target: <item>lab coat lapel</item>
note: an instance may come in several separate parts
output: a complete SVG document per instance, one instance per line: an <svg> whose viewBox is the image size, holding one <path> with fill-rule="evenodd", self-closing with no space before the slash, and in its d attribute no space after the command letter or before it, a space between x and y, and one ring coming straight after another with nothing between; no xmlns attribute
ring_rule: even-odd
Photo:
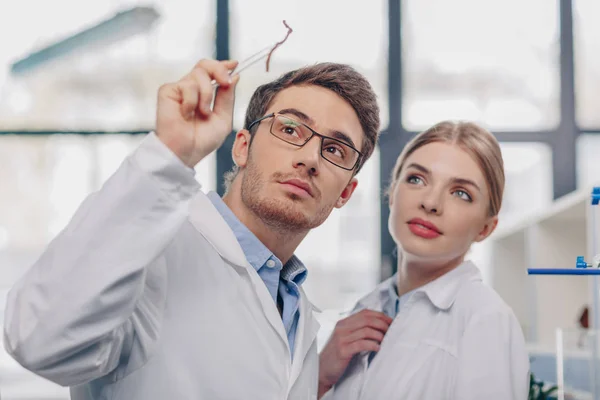
<svg viewBox="0 0 600 400"><path fill-rule="evenodd" d="M234 234L227 223L222 217L210 200L204 193L200 192L195 196L190 205L189 213L190 222L215 249L221 256L231 263L237 266L246 268L249 264L246 259L245 255Z"/></svg>
<svg viewBox="0 0 600 400"><path fill-rule="evenodd" d="M247 271L266 317L270 324L284 342L289 350L289 345L282 320L277 309L277 307L269 293L266 286L258 274L248 262L245 255L234 234L227 223L209 199L204 193L200 192L194 198L190 206L190 222L215 249L223 258L236 267L244 269Z"/></svg>
<svg viewBox="0 0 600 400"><path fill-rule="evenodd" d="M360 400L363 389L367 373L369 352L364 352L354 355L342 376L334 388L336 394L335 398L347 400Z"/></svg>
<svg viewBox="0 0 600 400"><path fill-rule="evenodd" d="M300 315L296 333L295 347L291 374L290 387L292 386L300 374L304 360L313 343L316 339L320 326L313 313L320 313L321 311L310 302L301 287L300 289Z"/></svg>

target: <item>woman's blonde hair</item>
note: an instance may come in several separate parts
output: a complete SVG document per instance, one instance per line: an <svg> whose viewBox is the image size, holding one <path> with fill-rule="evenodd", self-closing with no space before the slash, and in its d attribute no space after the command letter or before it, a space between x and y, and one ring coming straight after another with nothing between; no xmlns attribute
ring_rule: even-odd
<svg viewBox="0 0 600 400"><path fill-rule="evenodd" d="M407 143L397 160L392 173L390 188L388 194L393 190L402 170L406 159L419 148L429 143L440 142L458 145L476 161L484 175L490 197L489 216L496 216L500 211L505 183L504 164L499 144L495 137L487 130L471 122L459 122L443 121L420 133Z"/></svg>

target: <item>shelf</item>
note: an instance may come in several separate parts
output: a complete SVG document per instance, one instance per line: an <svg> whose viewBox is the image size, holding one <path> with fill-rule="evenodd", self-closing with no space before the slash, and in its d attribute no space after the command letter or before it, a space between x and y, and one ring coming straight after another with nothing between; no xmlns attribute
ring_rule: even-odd
<svg viewBox="0 0 600 400"><path fill-rule="evenodd" d="M558 268L528 268L528 275L600 275L600 269L584 268L579 269L575 268L562 269Z"/></svg>
<svg viewBox="0 0 600 400"><path fill-rule="evenodd" d="M501 216L498 229L489 238L490 257L482 267L486 280L513 310L523 329L528 343L551 347L555 345L556 328L577 328L579 317L584 307L593 305L592 286L600 272L598 268L576 268L576 256L584 256L586 260L591 260L596 252L593 234L593 213L600 213L600 207L590 205L592 187L576 191L556 200L546 207L518 220L504 221Z"/></svg>
<svg viewBox="0 0 600 400"><path fill-rule="evenodd" d="M585 221L586 215L586 208L589 203L591 188L584 190L579 190L568 194L553 202L551 206L526 217L508 221L505 225L501 220L497 229L491 237L497 240L503 239L519 233L536 224L545 221L559 222L572 221Z"/></svg>

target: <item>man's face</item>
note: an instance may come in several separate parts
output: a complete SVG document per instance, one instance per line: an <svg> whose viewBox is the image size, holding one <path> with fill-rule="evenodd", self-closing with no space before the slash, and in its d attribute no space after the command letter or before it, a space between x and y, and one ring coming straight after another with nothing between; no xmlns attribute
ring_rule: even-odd
<svg viewBox="0 0 600 400"><path fill-rule="evenodd" d="M318 226L326 219L334 207L341 207L349 200L357 184L352 171L344 170L321 157L321 139L315 135L301 148L274 137L270 131L273 118L266 118L256 129L251 147L249 143L249 135L246 130L238 133L234 147L234 157L240 171L242 201L247 208L269 225L287 231L305 231ZM316 86L294 86L281 91L275 98L265 114L280 113L306 125L322 135L340 138L358 150L362 150L363 131L355 111L348 103L332 91Z"/></svg>

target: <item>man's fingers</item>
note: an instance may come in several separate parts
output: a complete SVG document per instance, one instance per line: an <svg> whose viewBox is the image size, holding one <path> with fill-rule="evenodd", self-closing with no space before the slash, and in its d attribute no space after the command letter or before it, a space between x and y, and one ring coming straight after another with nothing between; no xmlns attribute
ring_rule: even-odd
<svg viewBox="0 0 600 400"><path fill-rule="evenodd" d="M352 343L359 340L367 339L375 341L380 344L384 337L384 333L378 330L368 327L364 327L357 330L348 335L345 341L348 343Z"/></svg>
<svg viewBox="0 0 600 400"><path fill-rule="evenodd" d="M177 88L180 94L181 98L181 110L182 116L186 119L190 119L194 117L195 111L198 105L199 97L199 90L198 86L195 81L189 80L180 81L177 85Z"/></svg>
<svg viewBox="0 0 600 400"><path fill-rule="evenodd" d="M214 93L214 89L211 83L211 79L206 71L200 68L195 68L197 69L192 70L184 80L190 80L194 81L197 86L197 96L199 96L198 110L202 115L207 116L209 115L211 111L210 107L212 102Z"/></svg>
<svg viewBox="0 0 600 400"><path fill-rule="evenodd" d="M368 310L363 310L355 315L362 315L366 317L371 317L380 319L389 324L394 320L382 312L375 311L366 309Z"/></svg>
<svg viewBox="0 0 600 400"><path fill-rule="evenodd" d="M380 349L380 344L374 341L370 340L359 340L349 344L346 348L346 352L345 357L349 358L359 353L364 352L369 352L373 351L378 352Z"/></svg>
<svg viewBox="0 0 600 400"><path fill-rule="evenodd" d="M238 65L237 61L227 60L229 61L201 60L183 80L191 80L195 82L197 86L199 99L198 106L198 110L201 115L208 116L211 112L211 105L213 100L215 89L213 85L213 80L217 82L219 86L220 91L223 95L218 95L215 99L215 108L220 112L225 112L232 113L233 101L233 91L229 89L239 78L233 77L229 74Z"/></svg>
<svg viewBox="0 0 600 400"><path fill-rule="evenodd" d="M362 311L347 318L340 325L340 329L350 333L363 328L364 327L370 327L381 331L385 333L393 320L382 313L371 311L369 312L364 312Z"/></svg>
<svg viewBox="0 0 600 400"><path fill-rule="evenodd" d="M219 87L217 90L213 111L218 115L223 117L230 118L233 116L233 112L235 99L235 89L236 85L240 78L238 74L232 78L232 84L228 87Z"/></svg>
<svg viewBox="0 0 600 400"><path fill-rule="evenodd" d="M231 73L238 65L238 61L234 60L225 60L227 61L222 61L222 64L226 67L228 71L228 74L231 78Z"/></svg>
<svg viewBox="0 0 600 400"><path fill-rule="evenodd" d="M221 86L225 87L229 86L231 79L230 73L237 65L237 61L229 60L225 61L207 60L200 60L196 65L193 70L197 70L199 69L204 71L207 73L211 80L213 79Z"/></svg>
<svg viewBox="0 0 600 400"><path fill-rule="evenodd" d="M366 317L364 325L366 326L373 327L371 328L377 329L385 333L388 330L391 323L386 320L383 320L379 318L375 317Z"/></svg>

